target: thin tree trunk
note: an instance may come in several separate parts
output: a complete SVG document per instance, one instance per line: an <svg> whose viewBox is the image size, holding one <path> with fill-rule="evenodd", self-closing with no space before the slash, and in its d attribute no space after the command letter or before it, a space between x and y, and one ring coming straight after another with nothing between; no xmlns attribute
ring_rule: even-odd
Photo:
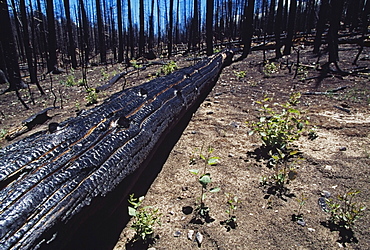
<svg viewBox="0 0 370 250"><path fill-rule="evenodd" d="M123 0L118 0L116 1L117 7L117 13L118 23L117 21L118 27L118 63L122 63L123 61L124 46L123 41L123 32L122 13L122 6L121 1Z"/></svg>
<svg viewBox="0 0 370 250"><path fill-rule="evenodd" d="M0 46L2 49L5 65L6 68L2 69L6 75L9 81L9 88L3 92L15 91L19 100L26 109L29 109L25 102L23 101L19 92L19 89L28 87L22 82L21 78L18 61L18 56L15 43L13 32L11 25L10 18L6 1L0 1Z"/></svg>
<svg viewBox="0 0 370 250"><path fill-rule="evenodd" d="M129 29L128 41L129 39L128 43L130 47L130 58L132 59L134 56L134 39L132 19L131 6L131 0L128 0L128 17L129 25L128 29Z"/></svg>
<svg viewBox="0 0 370 250"><path fill-rule="evenodd" d="M313 53L317 54L319 52L321 44L322 36L325 30L326 23L328 16L329 4L329 0L321 0L321 3L319 13L319 18L316 27L316 33L314 41L314 46Z"/></svg>
<svg viewBox="0 0 370 250"><path fill-rule="evenodd" d="M53 0L46 0L47 11L48 31L48 51L49 55L48 60L48 72L59 73L58 66L56 50L57 49L56 44L57 44L56 37L55 23L54 12L54 7Z"/></svg>
<svg viewBox="0 0 370 250"><path fill-rule="evenodd" d="M207 55L209 56L213 54L213 22L214 4L214 0L209 0L207 1L206 20L206 37Z"/></svg>
<svg viewBox="0 0 370 250"><path fill-rule="evenodd" d="M253 33L253 14L254 12L255 0L248 0L248 7L245 3L244 11L243 20L242 26L243 25L242 41L244 46L243 51L243 55L242 53L241 59L245 59L248 55L250 53L252 37Z"/></svg>
<svg viewBox="0 0 370 250"><path fill-rule="evenodd" d="M276 16L275 21L275 30L274 28L275 34L276 46L275 50L275 54L277 59L282 57L281 48L281 38L280 40L282 21L283 2L283 0L279 0L278 3L278 7Z"/></svg>
<svg viewBox="0 0 370 250"><path fill-rule="evenodd" d="M338 47L338 34L340 22L341 17L343 8L344 0L335 0L337 1L331 3L331 7L330 24L328 40L329 56L329 63L333 63L337 65L338 60L339 62Z"/></svg>
<svg viewBox="0 0 370 250"><path fill-rule="evenodd" d="M69 55L71 58L72 68L75 69L77 68L76 51L75 53L76 48L73 36L71 20L70 15L70 7L69 0L64 0L64 7L66 15L67 23L67 27L68 39L69 43L68 50Z"/></svg>
<svg viewBox="0 0 370 250"><path fill-rule="evenodd" d="M35 83L40 91L41 95L45 95L45 93L39 84L37 76L36 68L34 67L33 60L33 52L34 54L33 48L33 44L31 44L29 37L28 23L26 9L25 4L25 0L21 0L19 1L20 7L22 24L23 28L23 40L24 42L27 61L28 68L30 75L31 83Z"/></svg>
<svg viewBox="0 0 370 250"><path fill-rule="evenodd" d="M169 18L170 18L169 22L168 37L168 57L169 59L172 55L173 39L173 10L174 0L170 0Z"/></svg>
<svg viewBox="0 0 370 250"><path fill-rule="evenodd" d="M100 2L100 0L96 0L96 10L98 29L99 47L100 58L100 62L102 63L106 63L106 51L105 38L105 34L102 17Z"/></svg>
<svg viewBox="0 0 370 250"><path fill-rule="evenodd" d="M139 33L139 56L143 56L145 52L145 46L144 48L145 43L144 34L144 0L140 0L139 12L139 24L140 28Z"/></svg>
<svg viewBox="0 0 370 250"><path fill-rule="evenodd" d="M290 3L289 15L288 28L286 41L285 46L283 53L285 55L290 55L291 53L291 48L293 44L293 39L295 32L295 24L297 5L297 1L295 0L291 0Z"/></svg>

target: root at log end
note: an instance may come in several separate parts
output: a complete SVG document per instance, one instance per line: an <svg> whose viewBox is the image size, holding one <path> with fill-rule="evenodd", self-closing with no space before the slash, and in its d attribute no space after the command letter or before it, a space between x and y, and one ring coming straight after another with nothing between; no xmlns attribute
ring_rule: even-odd
<svg viewBox="0 0 370 250"><path fill-rule="evenodd" d="M47 241L52 240L56 242L68 241L69 234L64 234L65 228L72 232L72 228L80 228L100 211L108 211L105 196L110 194L117 187L127 195L136 181L132 181L126 186L122 186L132 173L139 173L143 171L147 162L159 147L167 134L176 129L181 119L194 109L207 95L215 83L223 67L231 62L232 52L226 51L200 62L194 66L179 71L167 76L118 93L107 99L103 104L83 113L78 117L69 119L59 124L55 130L43 132L20 141L0 151L0 156L4 159L0 164L0 181L3 188L0 192L0 218L1 224L0 241L3 249L25 249L48 246Z"/></svg>

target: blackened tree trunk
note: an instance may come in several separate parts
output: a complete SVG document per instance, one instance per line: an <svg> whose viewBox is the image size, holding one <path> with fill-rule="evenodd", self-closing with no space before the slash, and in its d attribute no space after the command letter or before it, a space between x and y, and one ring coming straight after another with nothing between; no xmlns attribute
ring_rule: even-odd
<svg viewBox="0 0 370 250"><path fill-rule="evenodd" d="M89 41L90 34L89 33L89 27L88 20L87 16L86 11L83 0L79 0L79 7L81 15L81 28L82 44L81 49L82 47L83 55L83 64L86 65L89 63L89 56L90 52Z"/></svg>
<svg viewBox="0 0 370 250"><path fill-rule="evenodd" d="M198 4L198 0L194 0L193 10L193 14L192 31L192 39L191 39L193 50L199 43L199 17Z"/></svg>
<svg viewBox="0 0 370 250"><path fill-rule="evenodd" d="M274 27L275 35L276 45L275 52L276 58L280 58L282 57L281 48L281 37L280 39L282 28L282 20L283 4L283 0L279 0L278 3L278 7L276 16L275 21L275 29Z"/></svg>
<svg viewBox="0 0 370 250"><path fill-rule="evenodd" d="M68 52L71 59L72 68L76 69L77 67L77 63L75 50L76 50L75 44L73 36L71 20L70 15L70 7L69 0L64 0L64 6L66 17L67 24L68 42L69 40L68 48Z"/></svg>
<svg viewBox="0 0 370 250"><path fill-rule="evenodd" d="M139 24L140 28L139 35L139 56L143 56L145 51L145 46L144 48L145 43L144 34L144 0L140 0L139 9L139 20L140 18Z"/></svg>
<svg viewBox="0 0 370 250"><path fill-rule="evenodd" d="M48 39L48 55L49 53L48 62L48 72L59 73L59 71L57 65L57 57L56 48L57 50L56 43L57 45L56 38L55 22L54 13L54 7L53 0L46 0L46 2L47 10L46 8L48 27L48 31L47 35Z"/></svg>
<svg viewBox="0 0 370 250"><path fill-rule="evenodd" d="M33 52L34 54L33 48L33 44L31 44L29 37L28 23L25 4L25 0L20 0L19 2L21 15L21 19L23 28L23 39L25 47L26 56L28 68L30 74L30 78L31 82L36 84L42 96L45 94L38 81L36 69L34 66L33 59Z"/></svg>
<svg viewBox="0 0 370 250"><path fill-rule="evenodd" d="M149 39L148 43L149 51L151 52L153 51L154 43L154 6L155 2L156 1L152 0L151 7L151 14L149 20Z"/></svg>
<svg viewBox="0 0 370 250"><path fill-rule="evenodd" d="M214 5L214 0L207 0L206 19L206 51L208 56L212 55L213 53L213 23Z"/></svg>
<svg viewBox="0 0 370 250"><path fill-rule="evenodd" d="M169 18L170 19L169 21L168 38L168 57L169 59L172 55L173 39L173 12L174 0L170 0Z"/></svg>
<svg viewBox="0 0 370 250"><path fill-rule="evenodd" d="M10 91L15 91L19 99L26 109L29 107L24 102L20 96L19 89L27 87L21 79L19 66L18 61L18 54L16 50L16 46L8 10L7 2L4 0L0 2L0 47L2 50L4 62L0 64L1 66L6 68L2 68L9 82L9 88L2 93Z"/></svg>
<svg viewBox="0 0 370 250"><path fill-rule="evenodd" d="M317 54L319 52L322 41L322 34L324 33L327 20L328 16L329 4L329 0L321 0L321 3L319 13L319 18L317 22L316 29L316 33L314 41L314 46L313 53Z"/></svg>
<svg viewBox="0 0 370 250"><path fill-rule="evenodd" d="M276 0L271 0L269 8L268 19L266 30L268 34L271 34L273 32L275 16L275 10Z"/></svg>
<svg viewBox="0 0 370 250"><path fill-rule="evenodd" d="M130 48L130 58L133 58L134 56L134 39L132 19L131 4L131 0L128 0L128 17L129 25L128 29L129 31L128 40L128 44ZM128 58L127 59L128 61Z"/></svg>
<svg viewBox="0 0 370 250"><path fill-rule="evenodd" d="M121 1L123 0L117 0L116 5L117 3L117 13L118 23L117 21L118 29L118 63L122 63L123 61L124 46L123 41L123 32L122 13L122 6Z"/></svg>
<svg viewBox="0 0 370 250"><path fill-rule="evenodd" d="M338 34L340 23L341 18L344 4L344 0L337 0L335 1L331 1L331 6L330 25L328 37L329 60L329 63L334 63L337 67L337 62L339 61L338 48Z"/></svg>
<svg viewBox="0 0 370 250"><path fill-rule="evenodd" d="M288 22L287 39L286 37L285 47L283 53L285 55L290 55L291 53L291 48L293 44L293 38L295 31L295 24L297 5L297 1L295 0L291 0L290 3L289 15Z"/></svg>
<svg viewBox="0 0 370 250"><path fill-rule="evenodd" d="M105 34L102 17L100 0L96 0L96 5L98 30L99 45L100 61L102 63L106 63L106 51L105 38Z"/></svg>
<svg viewBox="0 0 370 250"><path fill-rule="evenodd" d="M255 0L248 0L248 7L245 3L244 12L242 26L242 40L244 48L243 47L243 52L241 58L242 59L246 58L250 52L253 33L253 16L254 10Z"/></svg>

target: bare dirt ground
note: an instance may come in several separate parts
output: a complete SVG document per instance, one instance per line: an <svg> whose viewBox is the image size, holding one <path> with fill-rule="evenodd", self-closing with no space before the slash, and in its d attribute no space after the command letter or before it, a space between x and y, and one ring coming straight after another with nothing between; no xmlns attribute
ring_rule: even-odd
<svg viewBox="0 0 370 250"><path fill-rule="evenodd" d="M169 156L161 171L145 195L144 205L156 206L162 214L162 225L155 230L156 240L150 247L158 249L337 249L345 247L349 249L370 249L369 213L370 205L370 95L369 75L360 73L347 75L331 74L318 85L315 79L302 81L302 79L318 76L320 71L308 67L302 70L297 78L293 80L294 70L290 73L283 66L268 77L263 73L263 51L255 51L244 61L234 63L224 69L215 87L196 112ZM305 133L296 144L304 160L294 165L299 176L287 185L288 193L280 197L269 193L266 187L260 185L260 177L273 175L273 170L266 166L267 161L258 157L262 142L257 135L249 136L246 121L256 121L260 115L256 101L262 100L265 96L274 97L274 102L284 103L294 91L303 93L298 107L310 120L310 126L315 126L318 137L310 141ZM327 224L329 214L324 212L318 204L318 200L326 190L333 197L344 193L350 189L357 189L361 191L354 199L367 207L364 216L357 221L351 235L344 235ZM186 207L194 208L201 191L197 178L188 169L201 169L202 165L199 159L190 167L189 162L195 151L209 146L215 149L212 156L220 157L218 165L207 167L212 179L211 187L221 187L221 192L207 194L205 202L210 209L211 222L193 223L194 213L183 213ZM20 137L24 137L41 129L46 129L48 123L61 121L86 107L85 92L81 86L67 87L64 83L66 78L64 74L53 77L53 90L57 97L55 105L64 107L48 112L52 119ZM22 120L46 107L53 106L53 98L49 77L41 83L47 92L47 97L41 97L33 87L36 104L29 110L24 110L16 99L14 93L8 93L0 99L1 110L0 127L4 133L19 125ZM101 85L115 74L124 69L116 65L89 69L88 78L92 88ZM228 230L220 223L228 218L226 197L228 193L239 198L236 211L237 228ZM358 50L352 45L342 45L339 52L341 69L348 72L356 68L352 62ZM126 76L126 88L150 80L148 75L159 71L160 66L151 66L147 70ZM124 249L134 234L129 222L118 239L115 249ZM318 58L312 54L310 46L301 50L301 64L314 66ZM304 227L291 219L298 212L299 206L297 199L303 196L307 199L301 210L305 223ZM108 91L98 93L99 103L112 93L121 90L125 82L121 80ZM365 48L357 67L369 67L370 49ZM187 237L189 230L203 234L203 243L199 244ZM303 95L308 92L323 92L344 86L348 87L333 94L321 95ZM179 68L190 64L182 58L175 58ZM324 64L328 58L325 54L319 63ZM273 51L267 51L267 58L273 58ZM294 62L297 53L293 53L289 61ZM75 78L80 79L80 72L75 71ZM10 143L3 139L0 143L4 146ZM246 77L239 77L244 70ZM27 91L22 91L23 96L27 96ZM146 249L142 246L137 249Z"/></svg>

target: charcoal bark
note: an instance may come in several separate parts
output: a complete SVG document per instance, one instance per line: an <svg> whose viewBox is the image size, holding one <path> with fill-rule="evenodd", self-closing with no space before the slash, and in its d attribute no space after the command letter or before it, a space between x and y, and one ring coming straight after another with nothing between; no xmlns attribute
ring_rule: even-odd
<svg viewBox="0 0 370 250"><path fill-rule="evenodd" d="M63 231L70 220L83 211L92 202L105 196L121 183L131 174L140 169L141 164L150 156L158 141L170 130L174 129L181 117L194 106L200 96L208 93L214 85L223 67L231 62L232 52L226 51L206 59L191 67L185 68L169 75L117 93L107 99L99 106L83 112L78 116L59 123L57 127L51 130L39 132L0 150L0 201L0 243L3 249L31 249L57 237L59 231L49 232L53 229ZM54 237L45 238L46 233Z"/></svg>

